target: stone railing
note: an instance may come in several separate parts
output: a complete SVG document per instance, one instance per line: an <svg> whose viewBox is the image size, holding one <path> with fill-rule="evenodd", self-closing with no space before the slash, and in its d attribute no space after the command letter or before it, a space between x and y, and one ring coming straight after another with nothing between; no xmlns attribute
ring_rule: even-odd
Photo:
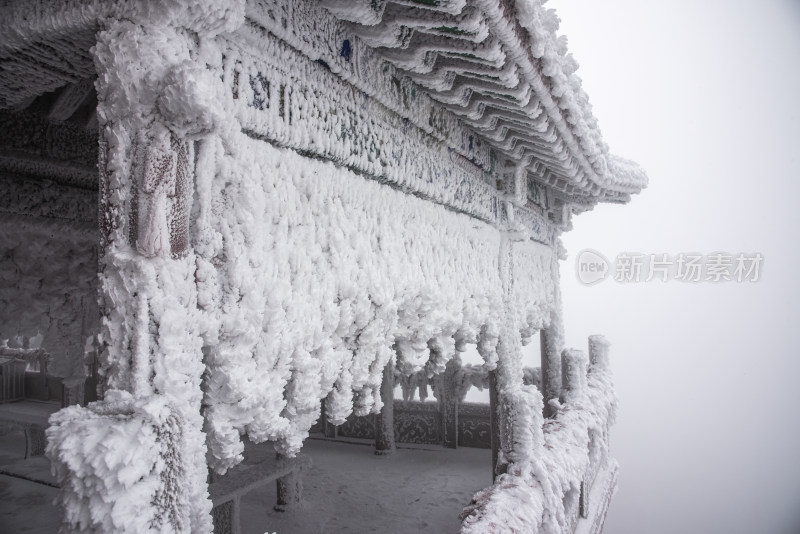
<svg viewBox="0 0 800 534"><path fill-rule="evenodd" d="M467 392L473 387L484 390L489 388L489 372L481 365L462 365L454 360L449 370L451 380L446 380L448 372L428 377L424 371L405 377L395 374L394 381L401 386L403 399L393 399L393 406L395 443L441 445L453 448L462 447L491 448L491 410L488 402L464 402ZM324 421L324 415L311 429L311 433L324 434L329 438L350 438L376 440L376 417L372 414L362 416L352 415L341 425L335 427ZM540 387L541 377L540 368L523 368L523 383ZM455 442L447 439L447 425L455 430ZM445 400L456 399L455 408L448 409ZM430 389L437 402L427 401Z"/></svg>
<svg viewBox="0 0 800 534"><path fill-rule="evenodd" d="M440 403L429 402L394 400L394 429L396 443L427 445L444 445L443 417ZM483 403L471 403L463 402L458 405L457 437L456 444L461 447L491 448L491 417L489 404ZM376 439L376 423L375 416L371 414L364 416L350 416L344 424L334 427L321 419L311 430L312 433L324 433L328 438L345 439L350 438L372 440Z"/></svg>
<svg viewBox="0 0 800 534"><path fill-rule="evenodd" d="M462 513L462 534L501 531L541 533L599 532L616 483L617 464L608 456L608 433L615 416L616 402L608 361L608 342L601 336L590 336L589 341L589 359L581 350L567 349L562 352L563 388L554 417L546 419L534 412L535 435L532 447L495 480L495 484L475 495L472 502Z"/></svg>

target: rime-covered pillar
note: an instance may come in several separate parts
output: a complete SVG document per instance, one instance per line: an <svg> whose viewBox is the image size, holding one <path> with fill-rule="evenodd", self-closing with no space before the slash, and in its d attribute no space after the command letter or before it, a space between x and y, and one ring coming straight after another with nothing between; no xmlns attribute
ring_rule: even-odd
<svg viewBox="0 0 800 534"><path fill-rule="evenodd" d="M193 96L180 86L181 68L200 69L190 61L194 46L175 28L115 20L99 35L94 57L98 73L98 115L100 122L101 180L100 184L102 332L104 344L100 372L108 390L130 393L135 400L163 397L180 426L179 455L185 474L181 485L188 498L177 512L187 530L210 532L210 503L206 486L205 447L201 413L202 344L194 278L195 262L189 238L189 218L193 186L194 143L176 123L184 117L163 115L179 99L186 99L191 108Z"/></svg>
<svg viewBox="0 0 800 534"><path fill-rule="evenodd" d="M386 365L383 370L383 375L380 392L383 405L379 413L375 415L375 454L380 455L387 455L395 452L394 417L394 359L392 358Z"/></svg>
<svg viewBox="0 0 800 534"><path fill-rule="evenodd" d="M504 235L500 253L500 275L504 292L503 311L499 328L482 328L477 348L488 364L496 360L496 369L490 372L490 398L492 422L492 435L494 472L495 477L507 471L509 464L533 458L543 445L542 412L542 398L534 385L523 385L522 348L518 316L514 296L514 282L512 273L514 242Z"/></svg>
<svg viewBox="0 0 800 534"><path fill-rule="evenodd" d="M285 476L276 480L277 496L277 503L274 509L281 512L286 511L299 504L302 498L302 478L300 472L296 470ZM279 462L290 462L294 460L280 453L275 453Z"/></svg>
<svg viewBox="0 0 800 534"><path fill-rule="evenodd" d="M442 422L442 435L443 447L456 449L458 445L458 413L459 397L457 391L457 385L458 373L461 366L460 358L456 353L447 363L445 369L441 377L441 387L439 393L439 400L441 408Z"/></svg>
<svg viewBox="0 0 800 534"><path fill-rule="evenodd" d="M323 433L326 438L336 439L337 435L337 426L328 421L327 413L326 402L321 402L321 415L320 419L322 422Z"/></svg>
<svg viewBox="0 0 800 534"><path fill-rule="evenodd" d="M500 465L498 461L500 457L501 446L501 430L499 414L499 393L497 379L497 372L494 370L489 372L489 390L491 445L492 459L491 459L493 468L492 473L492 481L494 482L497 476L504 473L507 467L506 463Z"/></svg>
<svg viewBox="0 0 800 534"><path fill-rule="evenodd" d="M233 30L244 20L243 0L200 0L192 2L119 3L102 22L92 51L96 68L97 112L100 143L99 184L101 335L100 375L106 389L104 401L82 410L64 410L55 416L48 452L61 483L65 530L119 531L124 527L130 531L211 532L211 503L208 497L205 438L201 408L202 399L204 315L199 311L195 253L192 244L192 202L195 190L195 142L219 135L229 124L222 106L221 55L212 38L220 32ZM126 455L110 454L106 459L91 458L103 450L80 452L66 442L76 434L88 440L107 440L111 451L125 435ZM91 483L74 483L82 477L90 477Z"/></svg>
<svg viewBox="0 0 800 534"><path fill-rule="evenodd" d="M552 417L555 413L555 409L549 401L559 399L561 394L562 379L561 372L562 368L561 353L563 349L564 339L560 285L559 266L558 261L561 254L561 245L558 241L555 246L557 253L553 255L551 274L554 284L554 302L551 311L548 325L540 331L541 353L542 392L544 400L544 407L543 412L545 417Z"/></svg>

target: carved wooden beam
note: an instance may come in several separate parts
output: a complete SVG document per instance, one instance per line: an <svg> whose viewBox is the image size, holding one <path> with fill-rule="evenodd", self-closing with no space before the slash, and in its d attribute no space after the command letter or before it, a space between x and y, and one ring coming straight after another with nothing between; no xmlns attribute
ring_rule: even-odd
<svg viewBox="0 0 800 534"><path fill-rule="evenodd" d="M66 121L83 105L84 105L94 90L94 83L93 79L85 79L76 83L66 86L57 97L55 102L52 106L48 115L49 119L55 121Z"/></svg>

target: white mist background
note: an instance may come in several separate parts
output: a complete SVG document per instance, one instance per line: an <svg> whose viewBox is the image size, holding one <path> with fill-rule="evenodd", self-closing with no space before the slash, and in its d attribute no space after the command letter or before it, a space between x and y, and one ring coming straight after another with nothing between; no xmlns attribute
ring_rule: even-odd
<svg viewBox="0 0 800 534"><path fill-rule="evenodd" d="M620 401L618 421L612 432L612 453L621 463L620 489L607 517L606 534L651 533L800 534L800 264L797 204L800 194L800 2L789 0L643 2L639 0L559 0L548 3L562 18L561 30L580 66L578 72L612 152L637 161L649 172L650 186L627 206L603 205L573 218L575 228L562 238L570 256L561 266L567 345L585 349L588 334L603 333L612 341L611 357ZM597 249L612 261L621 252L660 253L763 253L761 280L756 283L619 283L610 279L592 287L581 286L575 275L575 255L584 248Z"/></svg>

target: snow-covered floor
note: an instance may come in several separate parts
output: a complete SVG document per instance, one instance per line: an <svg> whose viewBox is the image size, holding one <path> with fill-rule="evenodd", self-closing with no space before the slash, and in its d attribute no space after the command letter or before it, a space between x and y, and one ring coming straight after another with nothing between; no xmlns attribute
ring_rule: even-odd
<svg viewBox="0 0 800 534"><path fill-rule="evenodd" d="M52 502L57 494L57 489L49 486L5 475L0 474L0 534L23 534L28 533L45 534L58 532L59 518ZM0 468L11 465L19 467L31 464L22 464L25 451L24 433L20 430L10 430L0 426Z"/></svg>
<svg viewBox="0 0 800 534"><path fill-rule="evenodd" d="M460 524L458 515L476 491L491 484L491 450L465 448L450 450L440 448L400 449L392 456L376 456L369 446L313 440L308 440L303 450L312 458L313 466L304 480L306 502L300 510L283 513L276 512L261 503L275 503L275 490L273 485L261 493L255 492L242 502L243 516L254 523L243 525L243 534L270 532L307 534L351 532L356 533L380 532L387 533L407 533L411 532L444 534L458 532Z"/></svg>
<svg viewBox="0 0 800 534"><path fill-rule="evenodd" d="M452 450L435 447L400 449L393 456L375 456L370 446L364 445L308 439L302 451L312 458L313 465L304 477L304 504L295 510L283 513L272 510L276 500L275 484L270 484L247 495L241 503L242 534L260 534L275 532L279 534L353 533L407 533L411 532L444 534L458 532L459 524L458 515L476 491L491 484L490 450L465 448ZM57 511L51 502L58 491L51 487L0 474L0 534L56 532L58 527ZM20 459L20 434L0 435L0 465Z"/></svg>

